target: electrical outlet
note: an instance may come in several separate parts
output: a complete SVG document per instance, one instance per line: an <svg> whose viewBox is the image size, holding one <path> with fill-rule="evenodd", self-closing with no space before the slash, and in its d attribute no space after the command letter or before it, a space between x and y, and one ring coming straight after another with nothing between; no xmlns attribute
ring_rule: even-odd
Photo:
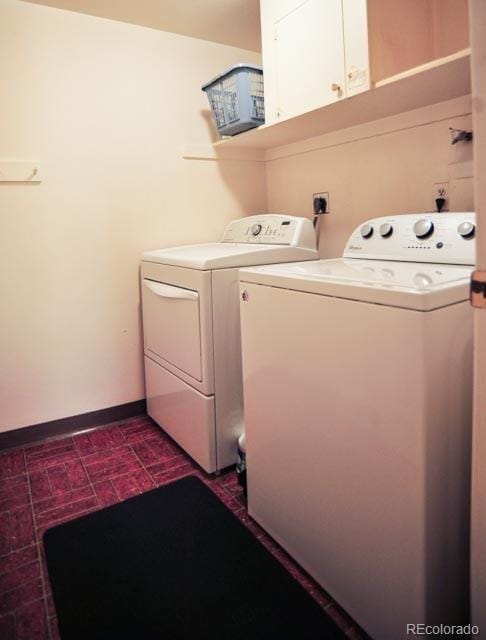
<svg viewBox="0 0 486 640"><path fill-rule="evenodd" d="M312 205L313 207L312 209L313 213L316 213L315 205L316 199L321 198L325 199L325 207L324 211L321 212L324 213L329 213L330 211L329 196L329 192L315 192L317 193L313 193L313 201Z"/></svg>
<svg viewBox="0 0 486 640"><path fill-rule="evenodd" d="M442 206L442 211L449 211L449 182L439 182L434 184L434 202L436 199L443 198L445 201L443 208Z"/></svg>

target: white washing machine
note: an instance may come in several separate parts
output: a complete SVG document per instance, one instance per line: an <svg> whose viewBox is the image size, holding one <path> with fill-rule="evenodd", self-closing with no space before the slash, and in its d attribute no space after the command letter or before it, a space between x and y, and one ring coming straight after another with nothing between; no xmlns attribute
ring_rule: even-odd
<svg viewBox="0 0 486 640"><path fill-rule="evenodd" d="M229 466L236 461L237 439L243 431L243 422L238 272L240 266L318 259L313 227L310 220L292 216L267 214L235 220L228 225L221 242L176 247L143 253L141 274L147 413L209 473Z"/></svg>
<svg viewBox="0 0 486 640"><path fill-rule="evenodd" d="M468 286L474 258L474 214L470 213L392 216L370 220L351 234L342 259L248 269L240 271L242 343L249 513L314 577L375 640L397 640L407 636L407 624L457 623L467 621L469 495L473 316L468 300Z"/></svg>

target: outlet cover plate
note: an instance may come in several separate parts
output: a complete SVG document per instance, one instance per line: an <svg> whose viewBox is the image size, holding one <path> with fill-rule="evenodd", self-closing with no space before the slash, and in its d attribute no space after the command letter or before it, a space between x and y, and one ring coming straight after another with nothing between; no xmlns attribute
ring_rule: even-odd
<svg viewBox="0 0 486 640"><path fill-rule="evenodd" d="M449 181L445 181L441 182L434 183L434 206L436 198L445 198L445 203L443 209L442 207L442 212L449 211Z"/></svg>
<svg viewBox="0 0 486 640"><path fill-rule="evenodd" d="M326 214L330 212L329 192L315 192L314 194L313 192L312 205L312 213L314 213L314 201L315 199L320 197L325 198L327 204L326 209L323 213Z"/></svg>

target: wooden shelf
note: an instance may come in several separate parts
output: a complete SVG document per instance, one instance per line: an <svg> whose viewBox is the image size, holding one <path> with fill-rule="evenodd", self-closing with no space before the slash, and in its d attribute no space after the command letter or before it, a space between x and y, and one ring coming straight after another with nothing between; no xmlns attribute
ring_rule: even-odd
<svg viewBox="0 0 486 640"><path fill-rule="evenodd" d="M249 149L267 150L310 138L441 102L469 94L471 90L470 69L470 48L447 57L436 60L379 82L373 89L298 116L272 124L264 125L233 137L221 140L213 145L217 154L226 155L226 150Z"/></svg>

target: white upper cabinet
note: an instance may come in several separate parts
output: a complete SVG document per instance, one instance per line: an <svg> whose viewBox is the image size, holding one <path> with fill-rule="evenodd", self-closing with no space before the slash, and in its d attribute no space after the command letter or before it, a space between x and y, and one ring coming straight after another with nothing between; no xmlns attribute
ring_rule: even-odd
<svg viewBox="0 0 486 640"><path fill-rule="evenodd" d="M276 64L277 116L281 118L287 118L332 102L339 98L343 90L345 81L344 60L344 42L342 26L342 15L341 0L308 0L274 23L274 51ZM326 24L331 24L336 26L328 30L322 27Z"/></svg>
<svg viewBox="0 0 486 640"><path fill-rule="evenodd" d="M249 150L268 150L342 129L467 95L471 93L468 0L260 0L265 98L265 125L216 143L217 147L238 149L244 154Z"/></svg>
<svg viewBox="0 0 486 640"><path fill-rule="evenodd" d="M331 103L369 88L369 73L366 0L261 0L262 43L265 86L266 124L286 119Z"/></svg>

